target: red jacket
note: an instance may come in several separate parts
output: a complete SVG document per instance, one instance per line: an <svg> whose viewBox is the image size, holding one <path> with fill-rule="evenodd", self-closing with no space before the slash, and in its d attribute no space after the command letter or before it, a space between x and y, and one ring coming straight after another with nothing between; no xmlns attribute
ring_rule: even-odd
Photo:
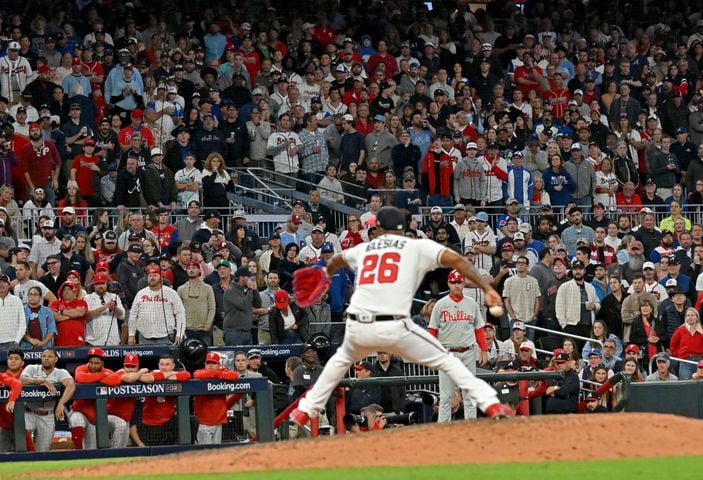
<svg viewBox="0 0 703 480"><path fill-rule="evenodd" d="M143 407L142 420L145 425L157 426L165 424L172 418L176 411L176 396L155 397L151 396L145 399ZM186 371L177 371L176 381L186 381L190 379L190 374ZM160 371L153 371L152 374L154 377L155 381L164 381L164 374Z"/></svg>
<svg viewBox="0 0 703 480"><path fill-rule="evenodd" d="M451 158L447 153L443 151L437 156L436 152L429 150L423 159L421 170L423 176L423 182L429 195L452 196L453 172L453 163ZM425 183L424 178L428 179Z"/></svg>
<svg viewBox="0 0 703 480"><path fill-rule="evenodd" d="M120 382L120 378L113 375L113 371L102 367L101 371L94 373L90 372L88 364L77 366L74 376L76 383L99 383L110 386L117 386ZM73 401L72 410L80 412L87 418L90 423L95 423L95 405L94 400L84 399L79 399Z"/></svg>
<svg viewBox="0 0 703 480"><path fill-rule="evenodd" d="M672 336L670 343L670 349L673 356L685 359L692 356L703 356L703 334L696 331L692 336L685 324L683 324L677 328Z"/></svg>
<svg viewBox="0 0 703 480"><path fill-rule="evenodd" d="M0 373L0 385L11 388L9 401L17 401L21 393L22 388L22 384L19 378L21 374L21 370L15 378L11 373L7 372ZM5 429L13 429L13 415L5 410L7 402L0 402L0 428Z"/></svg>
<svg viewBox="0 0 703 480"><path fill-rule="evenodd" d="M210 426L223 424L227 422L227 407L226 394L220 395L196 395L194 398L194 414L202 425L206 425ZM218 370L199 369L194 372L194 379L220 379L230 381L236 381L239 377L238 372L222 368Z"/></svg>

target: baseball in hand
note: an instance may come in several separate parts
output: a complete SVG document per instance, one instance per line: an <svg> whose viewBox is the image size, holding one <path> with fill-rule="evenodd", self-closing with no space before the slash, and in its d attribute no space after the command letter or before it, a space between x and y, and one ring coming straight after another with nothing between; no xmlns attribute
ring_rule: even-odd
<svg viewBox="0 0 703 480"><path fill-rule="evenodd" d="M500 317L502 316L504 311L502 306L498 305L496 305L489 307L489 310L490 314L494 317Z"/></svg>

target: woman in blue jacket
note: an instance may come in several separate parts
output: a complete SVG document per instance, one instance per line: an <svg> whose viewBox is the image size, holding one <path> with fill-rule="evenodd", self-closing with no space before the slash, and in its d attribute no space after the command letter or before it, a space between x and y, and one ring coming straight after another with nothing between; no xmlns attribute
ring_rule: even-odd
<svg viewBox="0 0 703 480"><path fill-rule="evenodd" d="M27 330L25 336L21 342L21 348L37 348L52 347L54 342L54 338L57 334L55 319L52 311L48 308L42 305L43 299L42 292L39 287L34 286L29 288L27 293L28 297L28 303L24 307L25 316L27 324Z"/></svg>
<svg viewBox="0 0 703 480"><path fill-rule="evenodd" d="M553 207L559 206L562 207L571 201L571 194L576 188L576 184L568 173L563 167L563 161L560 155L554 154L549 158L550 167L545 170L543 174L544 185L550 196L551 202Z"/></svg>

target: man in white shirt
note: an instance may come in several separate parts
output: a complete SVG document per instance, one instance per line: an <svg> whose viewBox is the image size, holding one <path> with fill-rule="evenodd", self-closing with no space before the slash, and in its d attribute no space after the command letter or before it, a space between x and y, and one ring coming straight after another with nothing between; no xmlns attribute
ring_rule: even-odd
<svg viewBox="0 0 703 480"><path fill-rule="evenodd" d="M4 350L8 349L14 345L20 343L26 331L26 322L24 312L24 307L20 299L10 293L10 280L9 276L5 274L0 274L0 350Z"/></svg>
<svg viewBox="0 0 703 480"><path fill-rule="evenodd" d="M120 328L118 324L118 320L125 320L125 310L118 295L114 293L107 292L107 287L109 279L107 273L103 272L97 272L93 279L94 292L86 296L85 300L88 306L88 311L86 317L86 343L90 345L120 345Z"/></svg>
<svg viewBox="0 0 703 480"><path fill-rule="evenodd" d="M139 344L180 344L184 334L186 321L185 316L185 310L180 298L175 290L163 285L160 267L152 266L147 271L147 286L138 292L135 296L130 315L128 330L129 331L128 344L133 345L137 343L137 333L139 333Z"/></svg>

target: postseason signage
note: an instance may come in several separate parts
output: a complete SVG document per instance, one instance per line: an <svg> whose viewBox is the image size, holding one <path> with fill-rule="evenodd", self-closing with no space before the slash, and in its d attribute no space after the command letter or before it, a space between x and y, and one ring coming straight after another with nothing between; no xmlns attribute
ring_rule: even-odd
<svg viewBox="0 0 703 480"><path fill-rule="evenodd" d="M99 399L133 397L162 396L197 395L227 395L237 393L249 393L267 390L269 387L267 378L248 378L231 382L220 380L192 380L185 382L158 382L151 384L140 383L119 385L114 387L110 387L99 384L76 384L76 390L73 399ZM60 397L64 388L58 385L56 395L52 395L45 387L33 386L24 386L19 400L29 402L47 400ZM8 401L10 394L10 389L2 387L0 391L0 401Z"/></svg>

